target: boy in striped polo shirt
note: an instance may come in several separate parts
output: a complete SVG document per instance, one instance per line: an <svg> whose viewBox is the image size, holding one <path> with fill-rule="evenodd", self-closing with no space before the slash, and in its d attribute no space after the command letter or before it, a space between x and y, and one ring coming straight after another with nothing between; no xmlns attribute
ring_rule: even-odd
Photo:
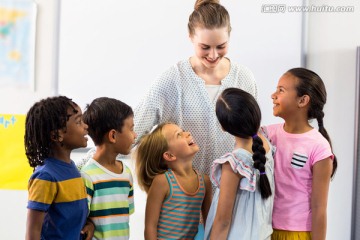
<svg viewBox="0 0 360 240"><path fill-rule="evenodd" d="M84 121L88 126L89 134L96 146L96 151L93 156L81 170L81 173L86 186L89 207L90 211L89 216L95 225L94 239L109 239L125 240L129 240L129 215L134 212L133 183L133 179L130 169L115 157L119 154L126 155L130 153L131 147L134 142L136 135L133 130L134 126L133 119L133 111L127 104L112 98L102 97L96 99L87 107L83 117Z"/></svg>

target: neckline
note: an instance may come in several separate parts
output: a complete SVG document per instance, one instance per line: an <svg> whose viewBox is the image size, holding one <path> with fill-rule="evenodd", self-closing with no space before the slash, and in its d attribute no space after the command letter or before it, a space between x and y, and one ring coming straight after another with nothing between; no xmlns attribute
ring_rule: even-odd
<svg viewBox="0 0 360 240"><path fill-rule="evenodd" d="M281 130L283 134L289 137L296 138L302 137L306 134L311 134L315 131L317 131L317 129L313 128L310 130L306 132L302 133L290 133L286 131L285 131L284 127L285 123L283 123L279 126L281 126Z"/></svg>
<svg viewBox="0 0 360 240"><path fill-rule="evenodd" d="M115 173L109 170L103 166L94 159L92 157L91 161L98 167L106 173L113 176L117 177L122 176L125 172L125 166L123 162L118 160L115 160L121 162L123 169L122 173L118 174L119 173Z"/></svg>
<svg viewBox="0 0 360 240"><path fill-rule="evenodd" d="M198 173L195 169L193 169L197 176L198 181L198 185L196 191L191 193L185 190L181 184L180 183L174 171L170 169L171 172L174 177L175 180L180 189L187 195L190 196L194 196L199 192L200 188L200 177Z"/></svg>
<svg viewBox="0 0 360 240"><path fill-rule="evenodd" d="M204 80L199 76L196 74L192 66L190 61L191 57L189 58L188 58L186 62L187 62L188 68L189 68L191 73L195 78L196 80L201 82L202 83L207 86L205 83L205 80ZM226 57L225 58L229 61L230 67L228 72L224 78L220 80L220 82L219 86L222 86L225 80L226 81L229 77L230 75L233 70L233 65L230 59Z"/></svg>

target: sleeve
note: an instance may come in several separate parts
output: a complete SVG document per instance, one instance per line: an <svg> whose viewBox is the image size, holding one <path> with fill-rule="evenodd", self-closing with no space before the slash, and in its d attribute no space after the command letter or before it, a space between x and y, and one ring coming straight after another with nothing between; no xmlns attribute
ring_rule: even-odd
<svg viewBox="0 0 360 240"><path fill-rule="evenodd" d="M135 146L143 135L149 132L152 128L158 124L170 120L168 116L172 113L174 97L168 96L171 89L175 89L176 87L174 83L178 77L176 75L176 71L172 68L162 74L152 85L150 89L145 96L134 110L134 130L137 134L137 138L135 141Z"/></svg>
<svg viewBox="0 0 360 240"><path fill-rule="evenodd" d="M28 208L30 209L42 211L47 212L51 205L55 200L58 190L57 182L53 178L49 173L45 172L37 172L32 175L29 181L28 186L28 195L29 193L28 202Z"/></svg>
<svg viewBox="0 0 360 240"><path fill-rule="evenodd" d="M258 88L254 75L252 71L248 69L248 75L250 79L249 78L250 82L254 83L253 84L253 90L252 94L257 101L259 100L258 97Z"/></svg>
<svg viewBox="0 0 360 240"><path fill-rule="evenodd" d="M81 170L81 175L85 185L86 189L88 204L89 213L91 211L91 207L92 199L94 195L94 188L93 183L91 178L86 172L82 171Z"/></svg>
<svg viewBox="0 0 360 240"><path fill-rule="evenodd" d="M253 72L247 67L242 65L238 65L240 66L239 71L240 69L240 73L239 75L241 78L240 83L242 86L240 88L248 92L253 95L256 100L258 100L258 89L256 81Z"/></svg>
<svg viewBox="0 0 360 240"><path fill-rule="evenodd" d="M76 162L75 164L79 171L81 171L82 168L86 165L89 160L93 158L93 154L94 155L96 151L96 147L91 148L84 156L83 156L81 160Z"/></svg>
<svg viewBox="0 0 360 240"><path fill-rule="evenodd" d="M134 197L134 192L133 179L132 174L129 168L128 170L128 167L126 167L129 173L129 177L130 187L128 196L129 206L129 213L130 215L134 213L135 212Z"/></svg>
<svg viewBox="0 0 360 240"><path fill-rule="evenodd" d="M269 137L268 130L266 126L261 126L259 132L261 134L266 138L270 146L271 152L273 157L275 157L276 149L276 148L272 143L270 138Z"/></svg>
<svg viewBox="0 0 360 240"><path fill-rule="evenodd" d="M211 177L211 182L217 187L221 186L220 185L221 175L221 166L228 161L231 167L234 172L239 174L244 177L241 181L241 184L238 185L241 190L245 190L249 191L254 192L256 188L256 179L257 177L253 169L250 165L250 164L237 157L232 153L229 153L218 159L214 160L213 164L212 164L210 173Z"/></svg>
<svg viewBox="0 0 360 240"><path fill-rule="evenodd" d="M260 130L264 135L270 142L270 143L274 145L274 140L276 133L276 131L278 124L271 124L273 125L262 126Z"/></svg>
<svg viewBox="0 0 360 240"><path fill-rule="evenodd" d="M334 154L333 156L332 150L329 143L326 139L321 136L321 141L315 146L314 151L311 158L312 160L312 166L316 163L320 161L330 157L333 161L334 157Z"/></svg>

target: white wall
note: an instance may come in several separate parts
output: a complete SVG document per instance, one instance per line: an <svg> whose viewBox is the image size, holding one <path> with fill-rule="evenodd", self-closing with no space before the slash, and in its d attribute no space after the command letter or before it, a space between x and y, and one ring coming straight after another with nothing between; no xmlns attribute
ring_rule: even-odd
<svg viewBox="0 0 360 240"><path fill-rule="evenodd" d="M42 98L55 94L56 73L57 63L56 59L57 45L57 32L58 0L36 0L37 6L37 23L36 48L35 53L36 57L35 64L36 84L34 92L26 89L0 88L0 94L1 98L0 105L0 112L3 114L25 114L32 104ZM24 239L25 234L27 195L27 191L22 191L0 190L0 197L1 201L0 208L0 239ZM10 161L9 159L4 161ZM1 164L5 164L3 161Z"/></svg>
<svg viewBox="0 0 360 240"><path fill-rule="evenodd" d="M325 125L333 141L335 152L339 159L339 168L335 179L331 185L329 201L328 226L328 239L350 239L351 216L353 153L354 130L355 68L355 47L360 44L360 14L360 3L356 0L313 0L308 4L345 5L355 5L355 13L314 13L309 15L307 66L317 72L325 81L328 92L328 101L325 111ZM290 62L299 57L298 53L290 52L286 55L277 53L272 47L287 44L284 38L288 35L299 37L297 29L302 26L294 26L285 20L298 18L299 14L261 14L261 5L265 2L247 1L242 9L238 6L229 10L232 17L234 28L231 38L231 47L240 48L240 52L231 56L235 61L243 63L252 69L256 69L255 76L259 83L260 103L264 109L271 108L270 95L276 85L278 77L290 67L295 67ZM35 0L38 4L36 60L36 92L31 92L12 89L0 89L0 95L4 100L14 96L17 100L10 104L4 101L0 101L0 113L25 113L32 104L39 99L56 93L57 85L56 59L57 53L57 22L60 0ZM23 239L25 231L27 191L5 191L1 190L0 219L1 230L0 239ZM132 227L133 240L142 238L144 194L139 191L136 197L141 203L131 221ZM255 49L242 45L243 38L247 38L268 49L266 54L259 48ZM160 66L154 73L158 74L168 66ZM247 10L251 15L246 19L241 18ZM289 63L282 65L278 62L289 59ZM270 75L266 73L273 68L278 69ZM254 54L252 58L242 58L250 54ZM264 21L264 25L259 28L259 21ZM86 92L85 88L75 90ZM73 158L78 158L80 154L75 154ZM267 123L274 120L268 117ZM276 30L275 38L268 37L273 35ZM76 91L72 96L76 99ZM255 38L259 33L261 38ZM85 0L84 4L91 3ZM223 0L225 7L227 1ZM300 63L300 58L295 60ZM96 57L90 53L90 57ZM297 39L296 44L301 42Z"/></svg>
<svg viewBox="0 0 360 240"><path fill-rule="evenodd" d="M325 112L324 125L328 132L332 140L335 153L338 158L338 171L330 186L328 210L328 228L327 239L331 240L346 239L350 239L351 233L352 196L353 182L354 152L355 87L356 79L356 47L360 45L360 2L356 0L312 0L309 4L336 6L346 5L349 6L355 6L355 12L349 13L331 13L327 12L313 13L309 14L307 67L318 73L324 81L327 88L328 97L328 101L325 107Z"/></svg>

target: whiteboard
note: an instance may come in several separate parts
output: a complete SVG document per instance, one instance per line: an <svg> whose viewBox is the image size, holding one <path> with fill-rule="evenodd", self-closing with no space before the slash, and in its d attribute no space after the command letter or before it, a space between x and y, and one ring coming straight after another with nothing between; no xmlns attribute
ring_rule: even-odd
<svg viewBox="0 0 360 240"><path fill-rule="evenodd" d="M193 55L193 47L189 39L187 29L188 18L192 11L195 1L183 0L156 0L152 1L144 0L130 1L108 0L61 0L61 6L59 44L58 93L70 97L83 108L95 98L103 96L116 98L128 104L134 108L139 102L149 88L151 83L164 71L180 60L186 59ZM269 95L275 90L279 77L287 70L301 65L302 49L302 14L286 12L270 13L265 8L282 2L274 0L269 6L269 1L233 0L225 0L220 2L226 7L230 14L232 27L228 57L233 61L249 67L253 72L259 88L259 103L263 113L263 124L272 123L280 120L272 118L272 102ZM294 0L291 5L301 5L302 1Z"/></svg>

